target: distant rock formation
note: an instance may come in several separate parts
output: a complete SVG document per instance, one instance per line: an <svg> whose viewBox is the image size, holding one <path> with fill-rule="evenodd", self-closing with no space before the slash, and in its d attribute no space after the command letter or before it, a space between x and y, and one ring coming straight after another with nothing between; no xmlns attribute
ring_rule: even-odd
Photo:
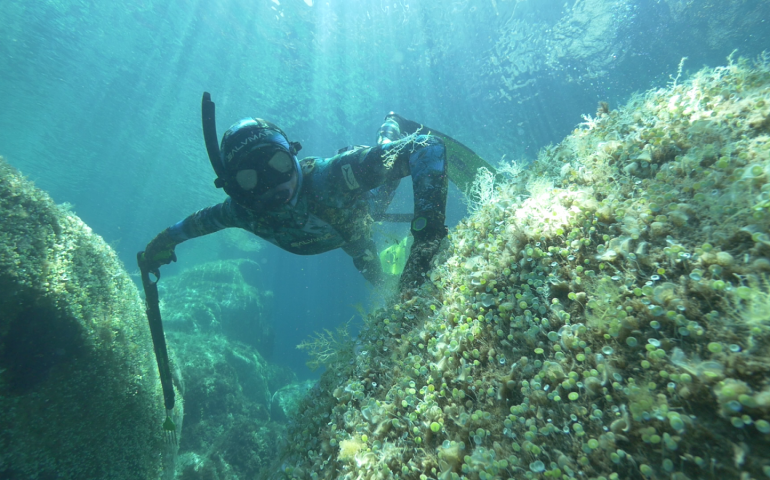
<svg viewBox="0 0 770 480"><path fill-rule="evenodd" d="M231 341L237 341L256 348L263 358L269 359L272 353L274 334L272 324L266 319L272 299L272 292L258 290L261 273L259 264L249 260L237 259L206 263L183 271L176 275L165 278L158 284L163 302L162 311L166 332L198 333L211 336L223 334Z"/></svg>
<svg viewBox="0 0 770 480"><path fill-rule="evenodd" d="M162 303L161 310L169 344L177 354L185 396L186 417L177 466L180 480L260 478L278 453L281 439L285 437L285 423L313 382L299 383L290 369L272 364L266 359L273 346L273 327L267 317L273 292L260 290L261 271L258 263L243 259L231 259L202 264L163 279L159 284Z"/></svg>

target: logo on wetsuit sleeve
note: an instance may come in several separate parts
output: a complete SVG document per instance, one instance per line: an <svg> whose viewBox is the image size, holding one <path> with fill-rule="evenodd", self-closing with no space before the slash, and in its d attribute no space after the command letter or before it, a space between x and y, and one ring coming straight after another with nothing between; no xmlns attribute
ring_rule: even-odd
<svg viewBox="0 0 770 480"><path fill-rule="evenodd" d="M360 187L353 173L352 168L350 164L342 165L342 174L348 188L352 190L356 189Z"/></svg>
<svg viewBox="0 0 770 480"><path fill-rule="evenodd" d="M297 248L312 244L321 241L329 240L335 237L332 233L328 233L320 237L312 238L291 243L291 247Z"/></svg>

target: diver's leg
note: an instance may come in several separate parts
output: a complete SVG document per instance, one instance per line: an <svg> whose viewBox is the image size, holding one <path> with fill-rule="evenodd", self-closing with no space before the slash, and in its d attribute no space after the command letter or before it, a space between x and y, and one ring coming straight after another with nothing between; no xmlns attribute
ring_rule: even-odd
<svg viewBox="0 0 770 480"><path fill-rule="evenodd" d="M370 191L370 213L373 219L379 220L387 210L395 195L395 193L400 183L400 178L389 181L377 188Z"/></svg>
<svg viewBox="0 0 770 480"><path fill-rule="evenodd" d="M446 203L448 188L446 149L441 138L429 136L421 136L417 138L422 148L414 150L409 157L409 165L414 191L414 218L411 225L411 231L415 241L400 281L401 290L420 285L424 276L439 249L441 242L447 235L447 229L444 224L446 213Z"/></svg>

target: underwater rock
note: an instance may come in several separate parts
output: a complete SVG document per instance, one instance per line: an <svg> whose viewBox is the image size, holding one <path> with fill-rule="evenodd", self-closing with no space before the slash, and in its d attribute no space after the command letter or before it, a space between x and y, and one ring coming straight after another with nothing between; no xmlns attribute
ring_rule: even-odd
<svg viewBox="0 0 770 480"><path fill-rule="evenodd" d="M226 336L207 332L191 333L171 330L167 335L168 341L176 353L183 378L186 414L178 464L179 478L255 478L276 454L278 445L275 440L285 432L285 416L282 411L271 408L277 393L297 379L288 368L269 364L253 347L231 340ZM207 472L214 472L215 477L207 477Z"/></svg>
<svg viewBox="0 0 770 480"><path fill-rule="evenodd" d="M314 387L317 382L313 380L306 380L301 382L289 384L275 392L271 399L271 412L273 420L285 421L291 418L298 413L302 402L305 398L310 390Z"/></svg>
<svg viewBox="0 0 770 480"><path fill-rule="evenodd" d="M451 231L449 247L429 274L430 280L407 301L397 301L368 316L357 341L361 352L351 363L331 364L295 418L284 453L276 462L273 478L436 478L441 479L544 478L628 479L763 478L770 476L770 276L766 273L770 246L770 59L765 55L754 62L729 58L727 66L702 70L685 82L676 78L668 87L636 95L624 107L591 116L557 146L544 148L528 169L501 168L519 173L509 182L478 178L496 193Z"/></svg>
<svg viewBox="0 0 770 480"><path fill-rule="evenodd" d="M253 419L246 416L238 416L229 421L227 427L208 441L205 455L200 455L194 452L186 452L179 455L177 480L230 480L263 478L264 471L271 463L276 456L278 447L285 434L285 427L278 423L264 423L258 419Z"/></svg>
<svg viewBox="0 0 770 480"><path fill-rule="evenodd" d="M270 364L264 357L272 351L273 329L266 316L266 305L273 295L257 288L261 274L259 264L250 260L239 259L218 261L199 265L163 279L159 284L163 301L161 308L169 344L176 352L184 385L186 414L177 470L180 479L233 478L255 478L276 455L278 444L275 440L284 435L285 425L278 423L286 419L280 410L272 412L272 402L277 391L297 380L291 370Z"/></svg>
<svg viewBox="0 0 770 480"><path fill-rule="evenodd" d="M162 308L164 324L168 332L177 331L191 333L196 332L211 335L223 334L233 341L239 341L256 348L264 358L270 358L273 346L274 330L266 315L272 296L270 291L260 291L257 287L261 274L260 264L250 260L240 259L209 262L183 271L175 276L166 277L159 283L160 295L163 300Z"/></svg>
<svg viewBox="0 0 770 480"><path fill-rule="evenodd" d="M66 207L56 206L47 194L38 189L0 158L0 433L0 478L123 479L159 479L173 475L174 452L164 445L161 426L164 418L163 398L144 307L137 290L114 251ZM181 396L175 414L182 414Z"/></svg>

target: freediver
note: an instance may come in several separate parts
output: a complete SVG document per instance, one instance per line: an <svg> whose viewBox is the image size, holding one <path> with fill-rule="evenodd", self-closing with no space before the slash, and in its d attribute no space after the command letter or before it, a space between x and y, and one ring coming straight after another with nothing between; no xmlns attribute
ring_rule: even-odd
<svg viewBox="0 0 770 480"><path fill-rule="evenodd" d="M246 118L232 125L224 134L218 147L214 118L214 104L205 92L202 105L204 136L211 164L217 176L215 184L229 195L224 202L198 211L158 234L138 257L148 270L157 274L159 267L176 260L175 247L184 241L228 228L242 228L291 253L302 255L314 255L341 248L352 257L355 266L372 285L380 286L385 278L372 234L373 221L384 214L402 177L411 176L414 195L414 212L410 228L414 242L399 281L401 293L420 285L448 231L445 225L446 204L448 184L446 148L441 136L413 134L402 135L397 115L391 113L379 130L377 145L348 147L330 158L312 157L297 159L301 144L291 141L278 126L259 118Z"/></svg>

